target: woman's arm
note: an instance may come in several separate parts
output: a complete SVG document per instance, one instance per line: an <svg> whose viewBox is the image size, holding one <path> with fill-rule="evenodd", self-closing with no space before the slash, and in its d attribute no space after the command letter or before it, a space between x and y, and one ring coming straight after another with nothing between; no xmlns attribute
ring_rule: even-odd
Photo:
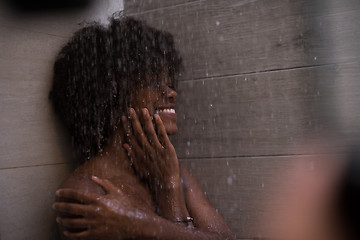
<svg viewBox="0 0 360 240"><path fill-rule="evenodd" d="M71 176L59 187L58 191L62 189L68 189L70 188L74 190L82 191L86 191L90 193L105 194L105 192L102 187L97 184L88 178L76 176ZM63 203L65 202L71 204L79 204L84 202L81 198L76 199L63 197L57 195L54 203ZM64 232L69 231L81 231L85 228L78 228L80 229L72 228L70 229L63 225L58 222L57 226L61 239L65 240L70 239L64 235ZM68 212L62 212L56 211L56 219L67 218L78 218L82 216L76 212L78 211Z"/></svg>
<svg viewBox="0 0 360 240"><path fill-rule="evenodd" d="M156 113L154 116L154 121L157 131L155 132L154 125L148 112L147 109L143 109L141 118L143 125L141 125L137 115L133 109L130 109L131 130L126 118L123 119L124 127L127 133L129 143L132 144L132 149L125 145L130 157L133 161L137 171L146 176L146 180L155 188L155 196L159 206L159 215L171 222L178 220L185 220L189 217L193 217L196 228L218 233L224 236L231 238L232 234L221 214L219 214L206 197L201 187L194 177L184 168L179 165L175 150L168 137L164 126L160 118ZM150 172L150 175L146 175L146 171ZM193 226L192 222L187 224Z"/></svg>
<svg viewBox="0 0 360 240"><path fill-rule="evenodd" d="M159 115L155 114L153 122L147 109L142 109L141 121L142 125L134 109L130 109L129 113L130 123L125 116L122 120L126 135L126 139L128 143L124 145L139 177L146 181L152 192L153 197L157 205L159 215L171 221L181 221L186 220L189 216L186 206L180 179L180 173L178 159L175 150L168 137L165 128ZM157 130L157 134L154 127L154 122ZM192 224L183 222L183 224Z"/></svg>
<svg viewBox="0 0 360 240"><path fill-rule="evenodd" d="M186 168L181 166L180 169L182 181L184 188L184 193L185 197L186 205L191 217L193 217L194 221L194 227L201 229L207 229L208 231L215 232L219 233L227 239L234 239L234 236L223 217L211 203L206 196L203 190L198 182L195 178Z"/></svg>
<svg viewBox="0 0 360 240"><path fill-rule="evenodd" d="M69 213L78 213L82 218L73 219L59 218L58 221L63 225L69 228L88 226L83 232L67 232L66 235L83 239L124 239L128 238L145 239L235 239L221 216L207 199L200 186L193 176L186 169L180 168L174 147L169 140L161 120L158 115L154 116L157 132L155 132L153 124L147 110L143 112L143 127L132 108L130 114L131 128L126 118L123 118L124 128L128 137L128 143L124 146L127 150L130 158L139 177L146 181L152 190L159 209L158 215L153 212L142 209L129 200L122 192L108 181L95 178L92 179L106 190L107 194L103 195L89 194L91 193L69 190L62 190L57 193L59 197L66 197L74 200L85 199L85 205L79 204L58 203L53 206L57 211ZM194 218L194 223L180 222L190 216Z"/></svg>
<svg viewBox="0 0 360 240"><path fill-rule="evenodd" d="M70 189L62 189L57 192L57 196L63 198L71 199L75 202L79 202L80 198L84 204L78 204L63 202L58 202L54 204L54 209L59 212L80 215L83 217L75 218L57 218L59 224L69 229L79 229L83 228L85 230L75 232L67 231L63 234L71 239L80 239L84 240L97 239L101 240L122 239L134 238L135 239L162 239L166 240L175 239L234 239L230 231L226 226L222 218L211 205L206 204L200 209L195 209L193 213L199 220L195 220L195 227L187 226L183 224L170 221L150 211L139 210L139 208L122 193L120 189L116 187L109 181L96 178L92 179L105 189L107 193L103 195ZM211 214L200 215L209 209ZM196 186L193 190L197 190Z"/></svg>

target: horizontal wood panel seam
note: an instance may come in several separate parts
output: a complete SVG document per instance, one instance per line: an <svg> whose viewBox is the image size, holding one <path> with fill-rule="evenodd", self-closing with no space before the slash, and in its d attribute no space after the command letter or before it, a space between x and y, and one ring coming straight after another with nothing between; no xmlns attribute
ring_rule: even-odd
<svg viewBox="0 0 360 240"><path fill-rule="evenodd" d="M38 34L41 34L54 37L65 39L66 39L70 38L68 36L64 36L52 34L40 31L36 31L24 28L11 26L6 25L2 24L0 24L0 27L11 29L20 30L26 32Z"/></svg>
<svg viewBox="0 0 360 240"><path fill-rule="evenodd" d="M17 169L24 168L42 167L47 166L64 165L68 165L68 163L53 163L51 164L44 164L32 165L22 166L10 167L0 168L0 171L3 170Z"/></svg>
<svg viewBox="0 0 360 240"><path fill-rule="evenodd" d="M350 61L352 62L334 63L330 63L314 65L304 66L294 67L288 68L272 69L256 71L248 72L237 74L231 74L225 75L227 74L220 75L216 75L208 77L195 78L191 79L186 79L180 81L182 82L193 82L207 80L215 80L225 78L238 77L250 75L265 73L269 73L280 72L295 70L304 69L309 69L321 67L328 67L335 66L341 64L346 64L357 63L354 61Z"/></svg>
<svg viewBox="0 0 360 240"><path fill-rule="evenodd" d="M239 160L244 159L264 159L273 158L275 157L281 159L279 158L297 157L316 156L316 154L307 153L295 154L297 153L293 154L279 154L259 155L249 155L229 156L225 156L207 157L203 157L183 158L179 158L180 161L200 161L205 160L205 161L209 159L215 160L219 159L227 159L227 160L231 159L235 159Z"/></svg>
<svg viewBox="0 0 360 240"><path fill-rule="evenodd" d="M140 15L153 12L159 11L167 9L179 7L184 6L188 6L194 4L198 4L196 3L200 2L204 0L197 0L199 1L195 1L183 3L178 4L164 7L157 8L144 11L133 13L129 13L125 15L129 16L133 16ZM126 9L123 10L126 12Z"/></svg>

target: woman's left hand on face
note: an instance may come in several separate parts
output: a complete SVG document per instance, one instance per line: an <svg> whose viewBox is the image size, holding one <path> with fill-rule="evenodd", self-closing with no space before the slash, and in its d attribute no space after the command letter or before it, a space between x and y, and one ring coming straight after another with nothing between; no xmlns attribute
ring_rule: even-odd
<svg viewBox="0 0 360 240"><path fill-rule="evenodd" d="M126 117L122 117L123 126L126 133L128 144L124 144L124 147L127 151L136 171L141 176L139 177L144 178L154 187L169 188L180 183L179 165L175 150L169 139L164 125L159 115L154 113L154 120L158 135L155 130L153 122L147 109L145 107L142 111L142 118L143 126L142 126L134 109L130 109L129 113L131 125L128 121Z"/></svg>
<svg viewBox="0 0 360 240"><path fill-rule="evenodd" d="M81 216L79 217L71 218L57 217L57 221L65 230L64 235L72 239L102 239L106 240L115 239L124 239L143 236L143 227L144 221L153 223L157 216L154 212L140 210L121 190L112 184L109 180L105 180L94 177L92 179L106 190L107 194L103 195L71 189L61 189L56 192L57 197L71 200L75 202L80 202L82 203L60 202L53 203L54 210L62 214L69 214L73 216Z"/></svg>

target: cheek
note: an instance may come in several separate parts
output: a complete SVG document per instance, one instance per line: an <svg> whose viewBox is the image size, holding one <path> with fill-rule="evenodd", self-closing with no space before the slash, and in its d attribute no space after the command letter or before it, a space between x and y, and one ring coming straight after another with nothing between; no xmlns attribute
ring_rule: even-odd
<svg viewBox="0 0 360 240"><path fill-rule="evenodd" d="M137 108L141 109L143 108L147 108L149 111L150 115L156 114L155 113L156 109L158 105L158 100L155 98L144 98L138 103Z"/></svg>
<svg viewBox="0 0 360 240"><path fill-rule="evenodd" d="M161 102L160 95L157 91L146 89L142 89L144 90L140 90L136 91L133 97L132 106L134 108L140 110L143 108L148 108L149 111L152 116L155 113L155 109L158 107L160 102Z"/></svg>

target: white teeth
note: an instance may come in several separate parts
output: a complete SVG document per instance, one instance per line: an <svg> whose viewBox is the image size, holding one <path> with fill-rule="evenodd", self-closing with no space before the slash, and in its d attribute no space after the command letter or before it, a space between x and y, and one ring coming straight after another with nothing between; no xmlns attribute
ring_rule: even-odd
<svg viewBox="0 0 360 240"><path fill-rule="evenodd" d="M157 110L158 113L163 113L161 112L166 113L175 113L175 109L160 109L162 110Z"/></svg>

